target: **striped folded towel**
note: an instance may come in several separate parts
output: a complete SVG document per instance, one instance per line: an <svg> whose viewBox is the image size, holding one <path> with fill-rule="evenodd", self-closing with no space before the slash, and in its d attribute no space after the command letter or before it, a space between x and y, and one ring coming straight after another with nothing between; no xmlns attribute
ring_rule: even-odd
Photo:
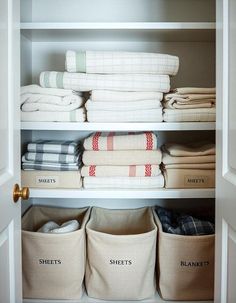
<svg viewBox="0 0 236 303"><path fill-rule="evenodd" d="M79 146L79 142L72 141L54 140L39 140L32 142L28 143L27 147L27 151L29 152L44 153L53 153L70 154L72 155L78 153Z"/></svg>
<svg viewBox="0 0 236 303"><path fill-rule="evenodd" d="M79 169L79 164L77 163L68 164L70 163L65 164L57 163L42 162L42 163L31 161L25 161L25 159L22 163L22 169L25 170L35 170L54 171L78 171Z"/></svg>
<svg viewBox="0 0 236 303"><path fill-rule="evenodd" d="M105 132L96 132L84 140L84 146L85 150L92 150L96 151L101 150L105 151L118 150L153 150L157 149L157 139L156 135L152 132L137 133Z"/></svg>
<svg viewBox="0 0 236 303"><path fill-rule="evenodd" d="M168 75L140 74L114 74L112 75L98 74L70 73L66 72L46 71L40 73L40 85L43 87L59 88L70 89L78 91L82 91L103 90L128 91L132 91L169 92L170 88L170 79Z"/></svg>
<svg viewBox="0 0 236 303"><path fill-rule="evenodd" d="M135 52L92 51L78 52L70 50L66 52L66 70L69 72L80 72L96 74L153 74L176 75L178 71L179 67L179 57L166 54L153 53Z"/></svg>

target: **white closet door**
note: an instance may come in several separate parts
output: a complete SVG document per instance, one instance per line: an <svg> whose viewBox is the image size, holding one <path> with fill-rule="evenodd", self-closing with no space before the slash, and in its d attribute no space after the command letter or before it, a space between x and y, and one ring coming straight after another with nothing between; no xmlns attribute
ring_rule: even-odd
<svg viewBox="0 0 236 303"><path fill-rule="evenodd" d="M217 149L218 157L217 161L216 208L216 225L217 229L216 246L216 268L215 299L216 303L236 303L236 289L235 285L236 277L236 92L236 0L217 0L217 80Z"/></svg>
<svg viewBox="0 0 236 303"><path fill-rule="evenodd" d="M19 34L19 0L1 0L0 3L0 303L16 303L21 302L21 271L20 226L21 210L20 203L14 203L12 197L13 185L20 182L20 130L19 107Z"/></svg>

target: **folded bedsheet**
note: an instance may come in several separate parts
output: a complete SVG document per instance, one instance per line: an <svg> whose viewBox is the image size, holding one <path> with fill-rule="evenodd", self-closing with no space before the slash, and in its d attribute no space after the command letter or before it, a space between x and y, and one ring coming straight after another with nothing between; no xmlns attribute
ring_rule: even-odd
<svg viewBox="0 0 236 303"><path fill-rule="evenodd" d="M85 110L84 108L80 108L75 110L67 112L49 112L45 111L43 112L39 111L31 112L22 112L21 110L21 121L30 122L30 121L35 122L84 122L86 119L86 115Z"/></svg>
<svg viewBox="0 0 236 303"><path fill-rule="evenodd" d="M214 188L215 186L215 170L199 169L168 169L164 171L165 183L165 187L168 188Z"/></svg>
<svg viewBox="0 0 236 303"><path fill-rule="evenodd" d="M161 174L156 177L136 177L130 178L132 177L85 177L83 178L83 182L84 188L91 189L100 189L104 188L119 189L142 189L159 188L163 188L164 184L164 178L162 174Z"/></svg>
<svg viewBox="0 0 236 303"><path fill-rule="evenodd" d="M163 118L165 122L211 122L215 121L216 117L216 109L214 108L198 108L194 109L164 109L164 111Z"/></svg>
<svg viewBox="0 0 236 303"><path fill-rule="evenodd" d="M122 91L102 90L94 90L91 92L90 99L94 102L130 102L137 101L150 100L154 100L161 101L163 98L163 93L159 92L126 92Z"/></svg>
<svg viewBox="0 0 236 303"><path fill-rule="evenodd" d="M137 165L156 164L160 164L162 157L161 151L159 150L146 150L142 151L142 150L119 151L84 151L82 158L83 162L86 166L93 165Z"/></svg>
<svg viewBox="0 0 236 303"><path fill-rule="evenodd" d="M216 151L215 148L215 144L214 144L210 142L202 141L204 142L193 142L188 144L182 145L184 144L169 143L165 144L162 146L162 150L174 157L183 157L211 155L215 155Z"/></svg>
<svg viewBox="0 0 236 303"><path fill-rule="evenodd" d="M79 155L64 154L60 153L48 153L30 152L26 152L23 157L24 160L29 161L34 161L40 163L44 162L57 163L63 164L72 163L77 163L79 159Z"/></svg>
<svg viewBox="0 0 236 303"><path fill-rule="evenodd" d="M69 154L73 154L71 155L78 153L79 143L79 142L72 141L54 140L36 140L36 141L28 143L27 146L27 150L28 152L49 153L56 153Z"/></svg>
<svg viewBox="0 0 236 303"><path fill-rule="evenodd" d="M96 132L84 140L84 146L85 150L92 150L96 151L101 150L105 151L120 150L153 150L157 149L157 139L156 135L152 132L137 133L105 132Z"/></svg>
<svg viewBox="0 0 236 303"><path fill-rule="evenodd" d="M21 178L22 186L25 186L33 188L81 188L82 186L82 181L81 176L79 171L41 171L33 171L27 170L29 171L22 171L21 174Z"/></svg>
<svg viewBox="0 0 236 303"><path fill-rule="evenodd" d="M166 169L208 169L206 170L213 169L214 171L215 167L215 163L183 163L177 164L179 163L175 163L173 164L165 164L164 167Z"/></svg>
<svg viewBox="0 0 236 303"><path fill-rule="evenodd" d="M115 74L111 75L99 74L72 73L64 72L48 71L40 73L40 85L43 87L59 88L70 89L78 91L89 91L97 89L105 90L128 91L147 91L168 92L170 88L170 79L168 75L134 74Z"/></svg>
<svg viewBox="0 0 236 303"><path fill-rule="evenodd" d="M158 109L162 108L162 105L160 101L154 100L149 100L125 102L94 102L90 100L88 100L85 105L86 109L89 111L100 111L98 110L107 111L129 111L153 109Z"/></svg>
<svg viewBox="0 0 236 303"><path fill-rule="evenodd" d="M179 157L181 156L176 157L172 156L165 152L163 152L162 155L162 163L163 161L164 165L169 164L182 164L207 163L215 163L215 155L211 155L195 156L185 156Z"/></svg>
<svg viewBox="0 0 236 303"><path fill-rule="evenodd" d="M145 74L157 74L176 75L178 71L179 65L179 57L166 54L153 53L135 52L94 51L78 52L70 50L66 52L66 70L69 72L79 72L99 74L138 74L136 73Z"/></svg>
<svg viewBox="0 0 236 303"><path fill-rule="evenodd" d="M138 177L155 177L161 174L160 170L159 165L137 165L109 166L101 166L91 165L89 166L83 166L81 170L81 175L84 177Z"/></svg>
<svg viewBox="0 0 236 303"><path fill-rule="evenodd" d="M161 122L163 121L162 108L157 108L159 109L138 110L132 111L99 111L101 110L95 111L90 111L90 109L87 113L87 120L90 122Z"/></svg>

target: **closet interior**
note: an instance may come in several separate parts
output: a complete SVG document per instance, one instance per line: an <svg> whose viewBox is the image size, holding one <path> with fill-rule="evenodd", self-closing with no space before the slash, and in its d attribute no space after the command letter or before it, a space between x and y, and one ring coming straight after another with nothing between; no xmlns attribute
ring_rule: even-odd
<svg viewBox="0 0 236 303"><path fill-rule="evenodd" d="M67 50L86 51L86 50L148 52L163 53L179 56L180 66L177 75L171 78L171 88L180 87L215 87L215 0L209 0L73 0L21 0L21 85L38 84L40 71L65 71L65 54ZM31 188L29 201L22 204L23 214L29 206L36 205L79 208L89 206L96 206L113 209L125 209L156 205L184 210L188 209L214 211L214 188L197 189L129 189L122 190L100 189L49 189ZM58 122L21 122L22 155L26 150L27 143L36 140L82 140L97 131L117 131L122 132L153 131L158 137L158 147L167 142L185 143L199 141L210 140L214 142L215 132L215 122L148 123L92 123L86 122L80 123L72 122L68 123ZM79 302L97 302L97 300L89 298L85 294ZM163 302L157 294L155 299L146 302ZM39 302L28 298L25 302Z"/></svg>

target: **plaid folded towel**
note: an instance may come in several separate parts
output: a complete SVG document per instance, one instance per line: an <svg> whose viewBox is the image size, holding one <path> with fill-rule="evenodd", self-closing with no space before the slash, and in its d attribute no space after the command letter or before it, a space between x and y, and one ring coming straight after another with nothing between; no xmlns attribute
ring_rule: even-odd
<svg viewBox="0 0 236 303"><path fill-rule="evenodd" d="M52 140L36 140L38 141L28 143L27 147L27 151L29 152L44 153L52 153L71 154L75 154L78 152L79 144L78 142L72 141Z"/></svg>
<svg viewBox="0 0 236 303"><path fill-rule="evenodd" d="M198 219L190 215L178 213L179 212L172 211L164 208L158 207L156 211L161 222L163 230L163 232L180 235L197 235L195 236L214 234L215 232L215 227L213 223L212 222Z"/></svg>
<svg viewBox="0 0 236 303"><path fill-rule="evenodd" d="M37 153L32 152L28 152L26 153L25 153L22 159L23 163L25 160L30 161L34 161L38 163L47 162L58 163L62 164L73 163L77 163L79 159L79 155L73 155L57 153L41 153L35 152Z"/></svg>

